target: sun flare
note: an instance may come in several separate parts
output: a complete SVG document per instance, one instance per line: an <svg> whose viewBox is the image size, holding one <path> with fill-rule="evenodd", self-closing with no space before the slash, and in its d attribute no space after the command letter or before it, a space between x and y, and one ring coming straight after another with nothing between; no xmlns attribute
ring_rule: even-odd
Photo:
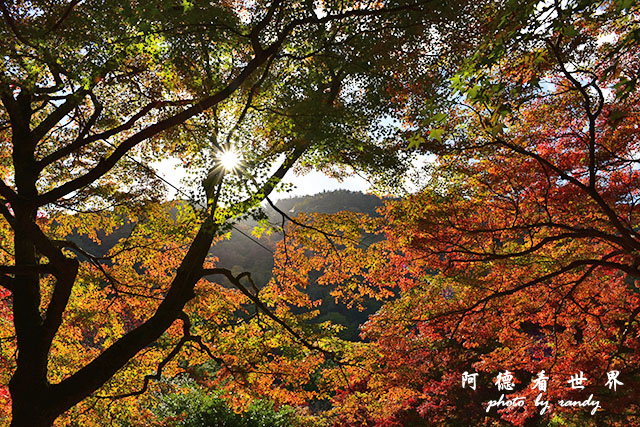
<svg viewBox="0 0 640 427"><path fill-rule="evenodd" d="M235 151L231 150L227 150L222 152L218 157L221 164L225 170L230 171L234 170L239 166L240 160L238 155Z"/></svg>

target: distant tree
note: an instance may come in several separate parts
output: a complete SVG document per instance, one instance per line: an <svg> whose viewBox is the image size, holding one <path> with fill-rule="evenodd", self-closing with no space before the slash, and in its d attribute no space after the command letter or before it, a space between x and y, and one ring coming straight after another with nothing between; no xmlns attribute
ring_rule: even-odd
<svg viewBox="0 0 640 427"><path fill-rule="evenodd" d="M211 426L240 427L294 427L299 420L294 409L290 407L283 407L278 410L274 409L273 404L267 401L254 401L243 413L236 413L228 404L224 398L204 390L195 382L186 381L182 378L177 378L174 382L185 382L180 393L161 395L153 409L154 416L153 425L166 426L192 427Z"/></svg>

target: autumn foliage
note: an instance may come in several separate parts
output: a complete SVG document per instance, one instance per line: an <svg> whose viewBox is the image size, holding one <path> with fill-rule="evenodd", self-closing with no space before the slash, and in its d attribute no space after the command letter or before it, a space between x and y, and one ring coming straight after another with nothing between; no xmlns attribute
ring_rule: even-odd
<svg viewBox="0 0 640 427"><path fill-rule="evenodd" d="M459 100L429 119L432 129L413 138L420 145L431 139L437 158L425 172L427 180L420 192L388 203L378 218L351 218L323 218L305 219L306 223L338 236L331 244L329 235L311 237L313 230L296 226L286 260L297 254L296 263L324 272L318 281L335 287L334 295L356 305L363 296L389 300L362 328L363 342L351 345L343 360L350 380L333 396L338 425L595 425L635 425L638 406L640 296L638 292L638 187L640 175L637 164L640 135L639 97L627 79L637 63L638 48L606 15L621 12L615 3L598 18L581 19L551 35L526 40L532 51L502 58L451 79ZM544 399L551 401L551 409L542 415L533 402L540 392L531 383L542 370L550 378ZM508 397L526 396L524 407L487 410L487 403L504 393ZM592 393L602 408L593 415L587 410L561 407L559 400L585 400ZM496 375L507 370L514 375L515 388L509 392L496 390ZM478 390L462 387L462 372L478 372ZM362 233L383 232L384 240L366 247L361 244ZM584 389L572 388L568 381L582 370L588 379ZM622 383L615 391L607 383L611 371L619 371ZM601 41L606 29L613 42Z"/></svg>
<svg viewBox="0 0 640 427"><path fill-rule="evenodd" d="M179 405L222 413L239 423L244 414L266 413L298 425L371 426L467 425L637 425L640 397L640 216L639 212L640 93L636 88L640 61L640 9L631 1L539 3L510 0L502 2L211 2L67 3L0 2L3 65L0 69L0 375L0 421L17 426L135 424L170 426L199 419ZM366 172L389 197L377 217L349 211L326 215L280 213L281 224L267 224L258 207L269 198L287 172L317 168L340 178L355 170ZM261 229L284 233L275 251L272 277L263 283L219 263L210 251L238 218L251 214L261 220ZM341 324L317 319L322 300L311 297L310 287L326 286L337 301L362 310L374 299L382 307L361 326L360 340L340 339ZM176 158L191 172L192 192L171 201L151 162ZM232 146L243 153L242 168L232 172L221 169L214 159ZM590 395L599 402L596 410L559 405L561 400L583 401ZM414 153L428 156L424 168L404 175ZM488 407L499 398L526 398L522 407ZM508 370L515 387L498 391L494 379ZM533 382L542 371L550 378L546 392L532 388ZM463 372L478 374L476 389L462 382ZM584 389L570 387L573 375L585 373ZM546 412L533 402L541 396L552 403ZM611 389L611 372L619 372L617 389ZM416 192L402 190L409 177ZM122 26L110 22L111 15L122 17Z"/></svg>

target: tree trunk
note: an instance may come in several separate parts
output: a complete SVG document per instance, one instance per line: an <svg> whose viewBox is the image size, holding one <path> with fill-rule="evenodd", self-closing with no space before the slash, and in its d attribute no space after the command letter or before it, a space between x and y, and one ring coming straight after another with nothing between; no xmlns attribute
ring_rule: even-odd
<svg viewBox="0 0 640 427"><path fill-rule="evenodd" d="M12 399L12 418L11 427L50 427L59 414L52 410L50 402L50 397L46 389L35 390L30 387L25 387L19 377L14 382L15 375L10 384L10 388Z"/></svg>
<svg viewBox="0 0 640 427"><path fill-rule="evenodd" d="M12 421L9 427L51 427L56 417L41 413L41 409L35 401L31 404L24 405L24 403L20 409L14 402L13 408Z"/></svg>

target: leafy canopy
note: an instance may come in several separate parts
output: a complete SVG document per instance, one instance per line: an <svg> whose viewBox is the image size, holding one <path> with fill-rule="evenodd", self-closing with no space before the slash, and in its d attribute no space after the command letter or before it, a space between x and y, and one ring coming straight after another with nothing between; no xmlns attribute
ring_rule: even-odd
<svg viewBox="0 0 640 427"><path fill-rule="evenodd" d="M48 426L66 411L64 422L99 422L91 408L119 419L140 416L131 405L116 410L110 399L133 397L146 391L154 380L210 358L217 362L223 383L233 374L235 383L274 393L278 402L300 402L317 392L303 389L302 384L331 353L322 342L330 327L317 337L304 328L305 315L276 307L282 295L278 284L250 283L247 277L216 266L208 250L229 227L224 222L243 214L266 198L290 169L319 168L339 176L355 169L369 173L382 187L396 183L408 160L394 123L405 113L399 89L411 86L416 77L431 76L425 93L438 87L432 71L439 63L449 69L473 44L488 4L460 2L442 5L432 1L222 1L214 2L136 1L13 1L0 2L0 136L1 324L0 371L5 420L11 407L12 425ZM177 159L192 173L189 202L167 201L167 189L151 168L156 161ZM233 175L216 167L220 152L232 149L241 154L242 168ZM201 279L208 275L227 278L232 288ZM111 248L98 245L105 234L119 237ZM464 32L465 44L454 46ZM263 368L271 375L255 374Z"/></svg>

